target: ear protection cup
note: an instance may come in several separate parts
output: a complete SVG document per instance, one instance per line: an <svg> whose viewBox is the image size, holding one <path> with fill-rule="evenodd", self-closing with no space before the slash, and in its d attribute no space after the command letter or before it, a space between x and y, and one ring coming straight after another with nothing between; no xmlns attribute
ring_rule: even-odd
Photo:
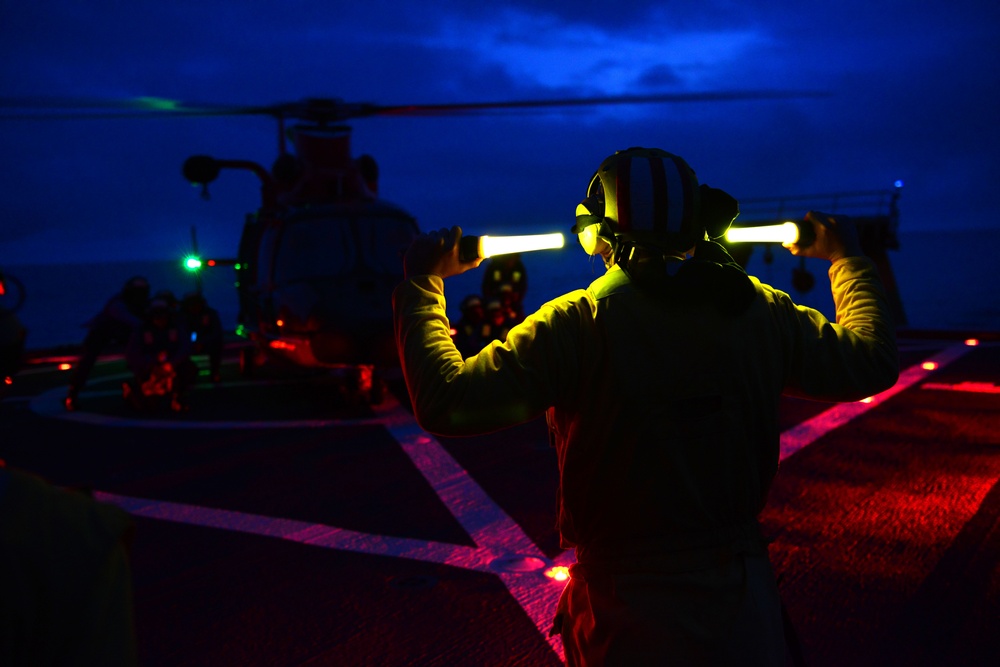
<svg viewBox="0 0 1000 667"><path fill-rule="evenodd" d="M578 239L581 246L588 255L594 255L597 253L598 237L598 232L599 224L595 224L585 227L578 235Z"/></svg>
<svg viewBox="0 0 1000 667"><path fill-rule="evenodd" d="M606 247L615 248L614 237L606 223L603 221L599 223L595 223L583 228L578 235L578 240L581 246L588 255L597 255L602 254Z"/></svg>
<svg viewBox="0 0 1000 667"><path fill-rule="evenodd" d="M572 229L573 233L577 234L581 246L587 254L592 255L600 254L603 247L601 241L614 248L614 234L604 215L605 207L603 188L599 176L595 174L588 189L588 197L579 203L576 210L576 223Z"/></svg>
<svg viewBox="0 0 1000 667"><path fill-rule="evenodd" d="M725 235L732 223L739 215L739 205L737 200L723 190L701 184L699 186L700 214L706 231L710 239L717 239Z"/></svg>

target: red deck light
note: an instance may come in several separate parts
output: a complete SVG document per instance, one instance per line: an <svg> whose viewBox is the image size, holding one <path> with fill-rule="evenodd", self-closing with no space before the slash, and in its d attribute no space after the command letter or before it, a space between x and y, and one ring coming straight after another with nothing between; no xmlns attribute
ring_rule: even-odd
<svg viewBox="0 0 1000 667"><path fill-rule="evenodd" d="M560 582L567 581L570 577L569 572L569 568L565 566L555 566L545 571L545 575L555 581Z"/></svg>
<svg viewBox="0 0 1000 667"><path fill-rule="evenodd" d="M979 340L975 338L969 338L964 341L966 346L975 346L979 345Z"/></svg>
<svg viewBox="0 0 1000 667"><path fill-rule="evenodd" d="M58 366L58 370L65 371L70 370L73 366L69 363L60 363Z"/></svg>
<svg viewBox="0 0 1000 667"><path fill-rule="evenodd" d="M938 363L933 361L927 361L922 364L922 368L929 371L938 369Z"/></svg>

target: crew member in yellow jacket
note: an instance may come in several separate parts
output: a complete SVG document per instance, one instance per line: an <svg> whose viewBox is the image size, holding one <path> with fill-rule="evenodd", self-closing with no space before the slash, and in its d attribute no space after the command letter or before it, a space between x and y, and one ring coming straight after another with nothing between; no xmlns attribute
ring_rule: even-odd
<svg viewBox="0 0 1000 667"><path fill-rule="evenodd" d="M405 279L394 292L396 340L417 421L429 432L451 436L486 433L546 415L558 455L560 477L558 523L563 547L574 548L577 561L554 616L570 665L722 664L784 665L785 648L777 587L757 521L779 463L778 401L782 393L836 401L856 401L892 386L898 377L898 357L890 313L874 264L862 254L854 224L846 217L809 212L802 223L813 226L815 241L807 247L787 246L794 254L828 259L837 323L745 273L717 242L738 214L738 203L723 191L701 184L683 159L658 149L632 148L604 159L577 210L576 232L585 251L603 258L608 271L589 286L550 301L509 332L507 338L464 360L450 338L442 280L479 265L458 260L459 227L420 236L404 257Z"/></svg>
<svg viewBox="0 0 1000 667"><path fill-rule="evenodd" d="M59 488L32 474L7 467L0 460L0 664L5 667L55 665L133 667L138 663L133 614L132 575L129 552L135 527L130 517L120 508L94 500L87 493Z"/></svg>

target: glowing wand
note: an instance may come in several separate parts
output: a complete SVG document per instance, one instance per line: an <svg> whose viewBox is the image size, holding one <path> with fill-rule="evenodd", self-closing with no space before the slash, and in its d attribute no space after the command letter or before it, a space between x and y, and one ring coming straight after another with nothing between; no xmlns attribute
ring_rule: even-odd
<svg viewBox="0 0 1000 667"><path fill-rule="evenodd" d="M815 241L815 235L811 225L806 222L793 222L789 221L780 224L749 227L730 227L725 236L726 241L730 243L747 242L776 242L784 244L795 244L801 247L807 247Z"/></svg>
<svg viewBox="0 0 1000 667"><path fill-rule="evenodd" d="M463 262L469 262L479 258L487 258L497 255L548 249L563 248L565 241L562 233L545 234L514 236L463 236L459 243L459 259Z"/></svg>

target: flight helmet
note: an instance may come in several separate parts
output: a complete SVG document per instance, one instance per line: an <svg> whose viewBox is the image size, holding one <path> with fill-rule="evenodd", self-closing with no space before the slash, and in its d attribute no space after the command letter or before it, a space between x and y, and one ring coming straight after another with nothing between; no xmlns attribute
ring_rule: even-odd
<svg viewBox="0 0 1000 667"><path fill-rule="evenodd" d="M723 236L739 213L738 202L722 190L699 184L693 169L680 157L660 149L635 147L614 153L603 161L589 183L586 198L577 206L574 230L587 254L597 254L610 245L616 260L625 245L641 245L676 254L688 251L707 235L713 239Z"/></svg>

